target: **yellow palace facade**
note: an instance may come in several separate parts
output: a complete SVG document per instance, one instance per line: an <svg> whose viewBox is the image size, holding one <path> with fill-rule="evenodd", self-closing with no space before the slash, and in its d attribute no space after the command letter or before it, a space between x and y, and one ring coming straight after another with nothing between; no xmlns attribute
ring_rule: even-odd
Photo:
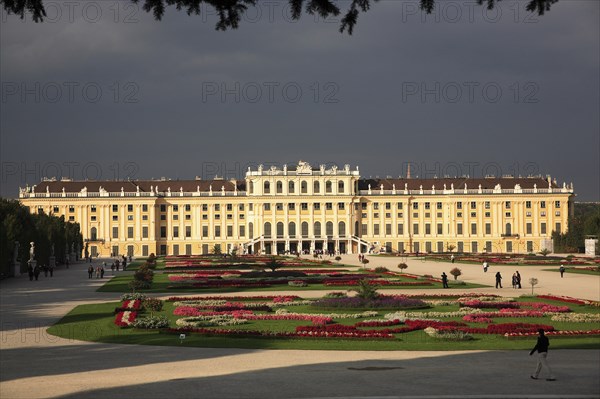
<svg viewBox="0 0 600 399"><path fill-rule="evenodd" d="M572 184L559 186L549 177L431 178L361 179L358 168L352 171L348 164L341 168L311 167L306 161L292 167L249 168L243 181L217 179L209 180L80 181L45 179L37 185L19 189L19 200L33 212L49 213L79 224L91 256L108 256L120 254L146 256L151 253L166 255L194 255L211 253L217 245L225 252L272 254L321 251L340 253L375 252L437 253L449 251L471 253L529 253L552 248L551 232L566 232L574 195Z"/></svg>

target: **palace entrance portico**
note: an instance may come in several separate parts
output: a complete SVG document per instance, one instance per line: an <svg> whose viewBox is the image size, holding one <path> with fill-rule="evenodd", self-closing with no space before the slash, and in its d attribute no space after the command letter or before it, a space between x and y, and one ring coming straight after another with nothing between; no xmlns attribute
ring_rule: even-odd
<svg viewBox="0 0 600 399"><path fill-rule="evenodd" d="M306 238L301 239L289 238L272 238L261 236L246 244L249 253L263 254L267 255L284 254L294 254L299 252L306 253L312 253L316 251L332 252L336 254L349 254L361 252L366 252L371 244L357 237Z"/></svg>

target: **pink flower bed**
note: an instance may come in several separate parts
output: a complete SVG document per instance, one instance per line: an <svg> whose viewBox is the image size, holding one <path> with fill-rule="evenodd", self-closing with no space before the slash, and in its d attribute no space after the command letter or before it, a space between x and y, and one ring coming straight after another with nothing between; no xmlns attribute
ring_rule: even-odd
<svg viewBox="0 0 600 399"><path fill-rule="evenodd" d="M508 318L531 317L543 317L543 312L537 311L522 311L520 310L516 311L512 309L500 309L500 312L492 312L476 313L470 314L463 316L463 320L468 322L483 323L491 323L493 322L492 318Z"/></svg>
<svg viewBox="0 0 600 399"><path fill-rule="evenodd" d="M555 312L562 313L571 312L570 308L566 306L559 306L551 305L544 303L536 303L525 302L521 303L522 308L523 307L531 307L539 311L544 312Z"/></svg>
<svg viewBox="0 0 600 399"><path fill-rule="evenodd" d="M168 332L179 333L185 332L190 333L197 333L205 335L249 336L268 337L301 338L323 338L370 339L394 339L393 335L378 332L374 333L367 333L359 331L307 331L303 330L292 332L280 332L272 331L250 330L219 329L203 328L169 328Z"/></svg>
<svg viewBox="0 0 600 399"><path fill-rule="evenodd" d="M415 282L401 282L397 281L377 280L370 280L369 284L373 285L386 286L428 286L433 284L427 281ZM326 286L356 286L359 284L359 280L350 280L334 281L330 281L326 280L323 284Z"/></svg>
<svg viewBox="0 0 600 399"><path fill-rule="evenodd" d="M576 304L583 305L587 304L587 301L582 300L566 296L544 295L537 295L537 298L544 299L552 300L570 303Z"/></svg>

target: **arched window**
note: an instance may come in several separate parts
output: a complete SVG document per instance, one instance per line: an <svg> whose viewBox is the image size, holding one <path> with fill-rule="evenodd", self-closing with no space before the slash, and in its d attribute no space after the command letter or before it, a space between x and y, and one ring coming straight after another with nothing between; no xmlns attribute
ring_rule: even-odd
<svg viewBox="0 0 600 399"><path fill-rule="evenodd" d="M255 182L251 181L249 183L249 189L248 187L249 193L249 194L253 194L254 192L254 183Z"/></svg>
<svg viewBox="0 0 600 399"><path fill-rule="evenodd" d="M338 236L341 237L345 237L346 233L346 229L345 222L341 221L338 225Z"/></svg>
<svg viewBox="0 0 600 399"><path fill-rule="evenodd" d="M276 186L276 192L277 194L281 194L283 191L283 183L281 181L277 181Z"/></svg>
<svg viewBox="0 0 600 399"><path fill-rule="evenodd" d="M271 238L271 224L270 222L266 222L264 225L264 237L267 238Z"/></svg>
<svg viewBox="0 0 600 399"><path fill-rule="evenodd" d="M508 236L512 235L512 228L511 223L506 223L505 230L505 234Z"/></svg>
<svg viewBox="0 0 600 399"><path fill-rule="evenodd" d="M301 227L301 233L303 238L308 238L309 232L309 227L308 222L302 222Z"/></svg>
<svg viewBox="0 0 600 399"><path fill-rule="evenodd" d="M288 193L294 193L295 191L295 183L293 181L289 181L288 186Z"/></svg>
<svg viewBox="0 0 600 399"><path fill-rule="evenodd" d="M284 226L283 222L278 222L276 226L277 234L277 238L283 238L284 234Z"/></svg>
<svg viewBox="0 0 600 399"><path fill-rule="evenodd" d="M326 234L328 238L332 237L333 235L333 222L329 221L327 222L326 223Z"/></svg>
<svg viewBox="0 0 600 399"><path fill-rule="evenodd" d="M344 193L344 183L343 181L339 181L338 184L338 194L340 194Z"/></svg>
<svg viewBox="0 0 600 399"><path fill-rule="evenodd" d="M359 224L357 220L354 225L354 234L355 236L359 236L358 231L359 233Z"/></svg>
<svg viewBox="0 0 600 399"><path fill-rule="evenodd" d="M270 183L269 181L265 181L264 183L264 187L263 192L265 194L269 194L270 192Z"/></svg>
<svg viewBox="0 0 600 399"><path fill-rule="evenodd" d="M301 184L301 192L302 194L306 194L307 192L307 183L306 181L302 181Z"/></svg>
<svg viewBox="0 0 600 399"><path fill-rule="evenodd" d="M92 227L91 230L90 234L90 238L92 241L96 241L97 239L97 231L96 227Z"/></svg>
<svg viewBox="0 0 600 399"><path fill-rule="evenodd" d="M328 193L332 193L332 182L328 180L327 182L326 180L326 185L325 192Z"/></svg>
<svg viewBox="0 0 600 399"><path fill-rule="evenodd" d="M295 237L296 235L296 226L294 222L290 222L288 226L288 235L291 237Z"/></svg>
<svg viewBox="0 0 600 399"><path fill-rule="evenodd" d="M313 185L313 191L315 194L320 192L320 185L318 181L315 181Z"/></svg>
<svg viewBox="0 0 600 399"><path fill-rule="evenodd" d="M251 221L248 226L248 235L249 239L253 239L253 224Z"/></svg>
<svg viewBox="0 0 600 399"><path fill-rule="evenodd" d="M320 237L321 235L321 223L319 222L315 222L314 225L314 236L316 237Z"/></svg>

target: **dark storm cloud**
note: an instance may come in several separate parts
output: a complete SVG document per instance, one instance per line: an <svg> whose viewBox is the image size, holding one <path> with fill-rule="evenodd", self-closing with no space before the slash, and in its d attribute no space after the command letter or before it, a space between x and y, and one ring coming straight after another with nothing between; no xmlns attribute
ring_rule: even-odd
<svg viewBox="0 0 600 399"><path fill-rule="evenodd" d="M73 173L76 178L172 177L180 178L242 175L249 164L298 161L360 165L362 176L405 175L407 162L412 162L413 176L500 173L511 174L552 174L560 181L574 182L580 200L598 200L599 132L599 52L598 3L589 1L560 1L544 17L529 17L520 2L501 2L500 15L463 1L445 1L436 14L426 17L415 11L413 2L380 2L360 18L353 36L338 34L339 20L326 21L305 14L300 21L290 22L282 6L249 15L237 31L215 32L215 16L190 17L170 10L160 23L141 10L127 7L127 2L79 2L71 20L63 3L53 2L63 12L51 22L40 25L5 16L1 28L1 67L3 90L1 122L2 196L16 196L17 186L35 183L44 174ZM92 13L99 4L102 16Z"/></svg>

